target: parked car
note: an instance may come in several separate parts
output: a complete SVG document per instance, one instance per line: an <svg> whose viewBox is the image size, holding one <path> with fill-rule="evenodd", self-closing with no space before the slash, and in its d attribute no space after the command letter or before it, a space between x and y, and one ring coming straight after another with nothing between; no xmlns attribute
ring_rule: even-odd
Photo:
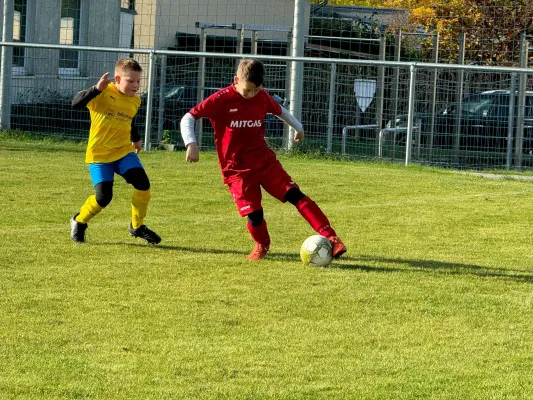
<svg viewBox="0 0 533 400"><path fill-rule="evenodd" d="M455 130L458 118L460 122L460 141L459 145L461 149L485 151L506 151L507 146L510 98L510 92L503 90L493 90L471 95L463 100L461 108L461 115L458 116L459 104L453 103L447 105L435 114L433 129L431 129L432 119L432 114L414 114L415 136L420 133L420 144L427 147L431 142L430 135L433 131L433 146L444 148L453 148L456 138ZM528 153L533 152L533 92L526 92L526 98L524 114L523 137L523 152ZM386 128L407 128L407 115L400 115L395 122L391 121L387 123ZM513 133L515 136L518 119L518 96L515 96ZM405 134L396 136L398 141L405 141ZM388 129L384 129L384 134L386 135Z"/></svg>

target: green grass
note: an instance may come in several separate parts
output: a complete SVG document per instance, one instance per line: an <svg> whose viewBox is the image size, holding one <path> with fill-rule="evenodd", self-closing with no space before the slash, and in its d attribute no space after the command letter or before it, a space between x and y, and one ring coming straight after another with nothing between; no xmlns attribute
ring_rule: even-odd
<svg viewBox="0 0 533 400"><path fill-rule="evenodd" d="M283 156L281 162L305 192L321 206L349 248L347 255L327 268L305 267L298 258L299 245L313 233L293 207L265 196L265 213L272 236L272 249L265 261L249 262L246 258L253 244L224 184L223 186L214 153L201 153L201 163L186 164L183 152L148 152L140 155L152 182L152 201L146 223L164 237L160 246L149 246L128 236L130 188L117 176L113 203L92 221L87 232L88 243L79 245L70 242L68 221L92 190L84 159L84 144L38 141L0 136L0 294L0 399L8 399L418 399L533 399L533 251L533 183L511 179L495 180L437 169Z"/></svg>

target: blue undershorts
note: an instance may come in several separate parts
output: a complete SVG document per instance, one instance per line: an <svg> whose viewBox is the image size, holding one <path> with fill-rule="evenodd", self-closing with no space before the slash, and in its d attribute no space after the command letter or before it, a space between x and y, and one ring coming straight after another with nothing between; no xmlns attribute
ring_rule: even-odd
<svg viewBox="0 0 533 400"><path fill-rule="evenodd" d="M88 164L90 175L94 186L101 182L108 181L114 181L114 175L115 173L122 176L130 169L135 168L143 168L138 156L135 152L131 152L122 158L113 162L105 163L92 163Z"/></svg>

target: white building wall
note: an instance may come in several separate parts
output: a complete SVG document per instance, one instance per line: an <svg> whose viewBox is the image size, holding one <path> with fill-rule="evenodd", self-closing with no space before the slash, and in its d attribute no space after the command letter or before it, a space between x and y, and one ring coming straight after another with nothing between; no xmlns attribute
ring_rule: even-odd
<svg viewBox="0 0 533 400"><path fill-rule="evenodd" d="M135 39L136 47L147 48L152 47L160 49L176 46L175 36L177 32L193 34L200 34L200 29L195 26L196 22L223 25L239 24L272 25L293 27L294 5L294 0L150 0L138 0L136 4L136 10L138 14L135 19ZM286 40L288 35L284 32L264 31L258 33L258 40ZM231 36L236 37L238 32L231 29L210 29L208 34L212 35ZM309 21L309 12L310 8L308 3L306 10L306 21ZM308 31L308 23L304 31Z"/></svg>
<svg viewBox="0 0 533 400"><path fill-rule="evenodd" d="M29 97L33 90L44 93L47 89L60 92L69 88L75 91L95 83L95 77L100 77L105 71L112 71L117 58L117 54L97 52L84 52L80 53L78 76L61 76L59 68L59 51L44 49L26 49L25 74L13 76L13 84L12 97L17 99ZM120 38L120 24L111 21L120 21L120 0L82 0L81 8L80 35L80 44L85 46L118 47ZM34 43L51 44L58 44L60 40L61 14L61 0L28 0L27 21L27 41Z"/></svg>
<svg viewBox="0 0 533 400"><path fill-rule="evenodd" d="M197 22L222 25L241 24L293 27L294 0L136 0L134 22L134 43L136 48L148 48L163 49L176 47L176 33L200 34L201 30L195 26ZM92 52L81 52L78 76L60 76L59 71L59 51L44 49L26 49L26 74L13 76L13 96L21 97L35 89L42 91L49 89L61 91L67 90L77 91L94 84L103 73L108 71L112 73L114 64L119 55L114 53ZM108 47L120 47L120 9L128 7L128 0L82 0L81 33L80 44L85 46ZM40 43L58 44L60 39L61 11L61 0L28 0L27 34L29 42ZM287 40L287 32L265 31L258 31L258 40ZM236 29L208 29L207 34L214 35L236 37L240 34ZM146 71L148 70L148 57L137 56ZM309 19L309 3L306 9L307 26ZM246 38L251 38L251 32L246 32Z"/></svg>

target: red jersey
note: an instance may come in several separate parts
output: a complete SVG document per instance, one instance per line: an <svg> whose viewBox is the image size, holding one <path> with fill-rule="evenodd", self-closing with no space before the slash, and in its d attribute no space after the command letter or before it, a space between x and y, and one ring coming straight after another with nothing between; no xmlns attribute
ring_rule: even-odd
<svg viewBox="0 0 533 400"><path fill-rule="evenodd" d="M276 158L275 154L265 142L265 118L267 113L281 116L281 107L270 95L266 90L262 89L252 98L245 100L232 85L218 91L193 108L189 112L196 120L203 117L209 118L214 129L214 140L220 166L225 184L230 183L256 170L260 170L271 161Z"/></svg>

